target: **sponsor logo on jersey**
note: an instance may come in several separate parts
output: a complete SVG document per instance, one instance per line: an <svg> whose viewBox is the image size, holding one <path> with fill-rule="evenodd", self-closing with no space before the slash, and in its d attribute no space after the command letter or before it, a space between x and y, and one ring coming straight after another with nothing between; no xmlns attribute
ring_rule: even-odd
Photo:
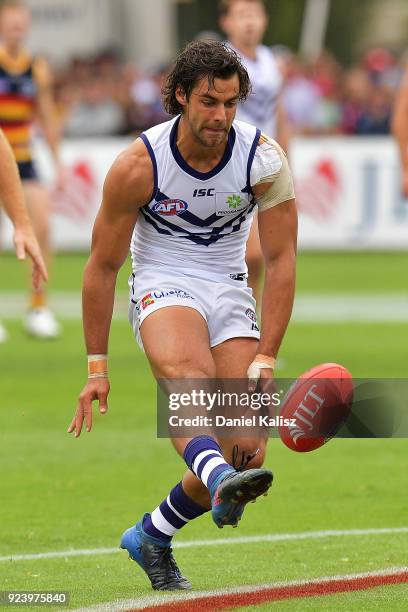
<svg viewBox="0 0 408 612"><path fill-rule="evenodd" d="M216 214L219 216L223 216L234 215L242 211L247 207L249 203L247 199L238 193L224 193L216 193Z"/></svg>
<svg viewBox="0 0 408 612"><path fill-rule="evenodd" d="M193 197L213 197L215 194L215 189L213 188L196 188L193 193Z"/></svg>
<svg viewBox="0 0 408 612"><path fill-rule="evenodd" d="M168 199L160 201L153 205L152 210L160 215L165 216L170 216L179 215L183 213L188 208L188 204L184 201L176 198L177 199Z"/></svg>
<svg viewBox="0 0 408 612"><path fill-rule="evenodd" d="M229 208L232 209L236 210L239 206L242 200L242 197L239 195L233 194L235 195L232 195L227 198L227 203Z"/></svg>

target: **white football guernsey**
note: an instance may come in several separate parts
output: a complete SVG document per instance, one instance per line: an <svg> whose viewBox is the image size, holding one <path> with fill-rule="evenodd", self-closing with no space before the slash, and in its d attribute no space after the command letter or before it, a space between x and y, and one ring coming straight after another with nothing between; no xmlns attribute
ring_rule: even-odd
<svg viewBox="0 0 408 612"><path fill-rule="evenodd" d="M154 190L152 200L140 209L131 244L133 269L135 273L146 267L169 267L175 270L192 269L199 275L203 272L223 275L246 273L245 254L246 243L256 203L250 185L251 168L261 131L254 126L235 120L230 131L224 155L215 168L208 172L200 172L189 166L182 157L176 143L180 115L172 120L153 127L141 135L151 158L154 174Z"/></svg>
<svg viewBox="0 0 408 612"><path fill-rule="evenodd" d="M240 57L248 72L252 86L252 92L246 101L238 105L237 114L237 119L248 122L257 126L261 129L263 133L273 138L276 138L277 125L276 117L278 99L283 87L283 78L272 51L267 47L263 45L259 45L256 50L256 59L254 60L245 56L229 42L230 47L236 51Z"/></svg>

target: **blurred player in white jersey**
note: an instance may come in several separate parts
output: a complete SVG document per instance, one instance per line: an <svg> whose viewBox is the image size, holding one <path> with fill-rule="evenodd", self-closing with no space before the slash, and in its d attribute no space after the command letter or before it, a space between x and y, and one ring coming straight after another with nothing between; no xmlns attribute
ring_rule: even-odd
<svg viewBox="0 0 408 612"><path fill-rule="evenodd" d="M195 41L181 53L167 79L163 93L165 109L174 119L147 130L115 161L105 181L103 201L94 226L92 252L84 275L83 310L85 339L88 352L88 381L80 396L77 411L67 431L79 436L84 424L89 432L92 425L92 400L98 400L101 414L106 412L109 389L107 351L117 273L131 244L132 268L129 317L137 341L144 350L157 380L200 380L250 378L245 387L256 385L259 378L272 380L276 356L290 317L294 295L297 219L292 180L284 152L276 142L261 135L261 131L248 123L234 120L238 101L245 99L251 89L248 74L237 54L218 41ZM264 431L251 432L246 437L207 435L198 426L193 437L172 436L172 443L189 468L182 479L153 511L147 513L122 535L121 545L147 574L155 590L189 589L191 585L181 574L172 555L171 542L177 531L209 510L217 527L237 526L247 503L266 493L272 482L272 472L261 467L265 456L267 438ZM266 270L262 309L263 323L261 336L256 323L255 302L246 283L245 247L256 204L259 211L259 229ZM234 449L238 445L245 460L236 465Z"/></svg>
<svg viewBox="0 0 408 612"><path fill-rule="evenodd" d="M25 204L21 182L19 178L17 165L14 158L12 150L2 130L0 128L0 202L13 224L14 230L13 239L18 260L24 260L27 253L32 260L33 267L32 272L32 280L33 288L38 289L42 281L46 281L48 277L46 267L43 260L40 249L31 224ZM0 322L0 343L7 339L7 332Z"/></svg>
<svg viewBox="0 0 408 612"><path fill-rule="evenodd" d="M239 104L237 111L237 119L253 124L260 128L263 133L277 140L284 150L288 151L289 137L289 127L281 100L281 96L283 85L283 78L276 60L271 50L267 47L261 44L268 22L268 18L263 0L220 0L220 26L227 36L229 45L240 55L244 64L248 71L252 86L252 94L243 102ZM258 301L260 279L263 263L256 217L255 215L247 245L246 258L248 269L248 284L253 290L254 296Z"/></svg>
<svg viewBox="0 0 408 612"><path fill-rule="evenodd" d="M401 85L396 97L392 122L392 131L397 142L399 149L401 167L402 181L402 191L405 197L408 198L408 68L406 70L402 80Z"/></svg>

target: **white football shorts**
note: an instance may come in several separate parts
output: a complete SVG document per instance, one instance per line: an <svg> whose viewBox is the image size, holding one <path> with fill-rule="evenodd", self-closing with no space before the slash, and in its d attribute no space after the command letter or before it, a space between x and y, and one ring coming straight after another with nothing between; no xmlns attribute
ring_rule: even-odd
<svg viewBox="0 0 408 612"><path fill-rule="evenodd" d="M252 337L258 339L260 335L256 317L256 304L251 290L247 285L245 275L239 274L230 276L205 273L207 278L201 278L192 270L177 270L166 268L144 267L129 277L130 294L129 319L139 346L143 349L140 329L143 322L149 315L159 309L171 306L183 306L192 308L198 311L207 323L211 347L218 345L228 339L236 337Z"/></svg>

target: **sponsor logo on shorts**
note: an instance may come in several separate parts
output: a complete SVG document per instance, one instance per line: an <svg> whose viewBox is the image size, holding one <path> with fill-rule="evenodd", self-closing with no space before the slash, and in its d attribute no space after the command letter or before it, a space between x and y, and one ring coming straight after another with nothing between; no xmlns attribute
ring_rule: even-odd
<svg viewBox="0 0 408 612"><path fill-rule="evenodd" d="M255 311L253 309L249 308L247 308L245 314L250 320L256 323L257 322L256 315Z"/></svg>
<svg viewBox="0 0 408 612"><path fill-rule="evenodd" d="M192 296L185 291L180 289L170 289L168 290L157 290L150 292L141 298L139 304L136 305L136 311L139 317L141 312L153 304L158 300L169 297L179 299L189 299L194 300L193 296Z"/></svg>
<svg viewBox="0 0 408 612"><path fill-rule="evenodd" d="M147 293L141 300L141 306L142 310L143 310L150 305L154 303L155 300L153 298L151 293Z"/></svg>
<svg viewBox="0 0 408 612"><path fill-rule="evenodd" d="M155 299L159 299L167 297L173 297L183 299L194 299L192 296L185 291L180 289L170 289L168 290L152 291L152 295Z"/></svg>
<svg viewBox="0 0 408 612"><path fill-rule="evenodd" d="M255 331L259 331L259 329L257 323L256 314L254 310L250 308L247 308L245 314L250 320L252 322L251 326L251 330Z"/></svg>
<svg viewBox="0 0 408 612"><path fill-rule="evenodd" d="M152 211L157 213L162 216L170 216L179 215L188 209L188 205L185 201L175 198L177 199L168 199L160 201L153 205Z"/></svg>

